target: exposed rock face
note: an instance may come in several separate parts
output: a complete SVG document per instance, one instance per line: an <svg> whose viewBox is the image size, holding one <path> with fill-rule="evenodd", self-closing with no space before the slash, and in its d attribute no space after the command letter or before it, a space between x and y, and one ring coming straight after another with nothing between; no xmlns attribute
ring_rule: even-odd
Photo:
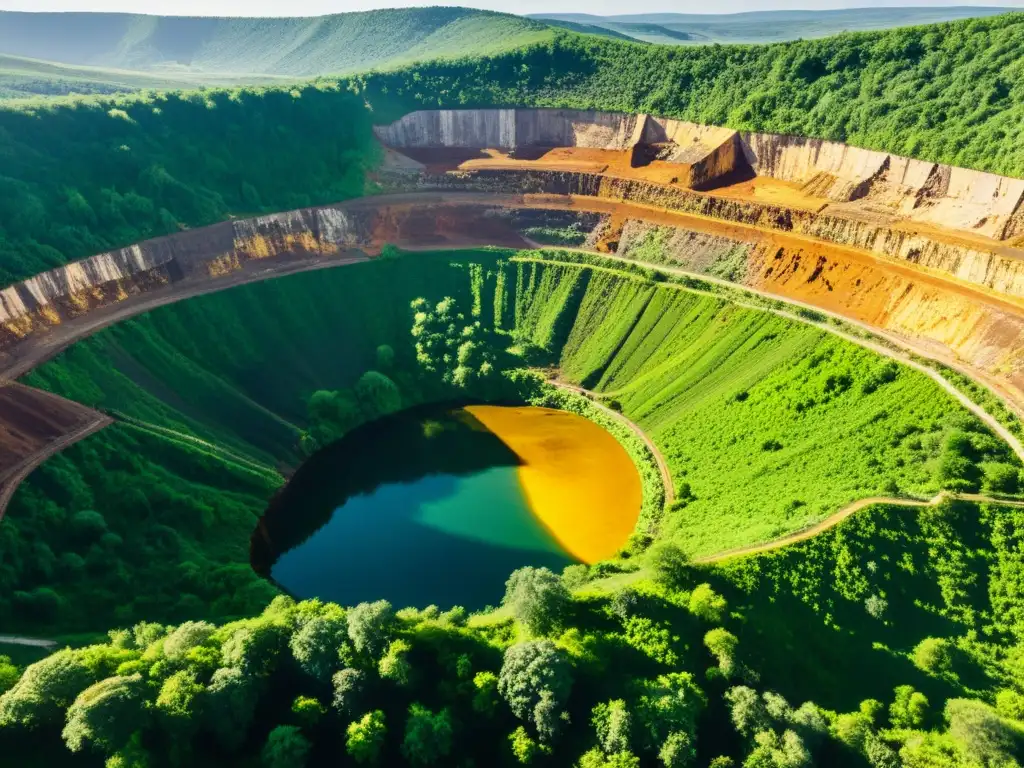
<svg viewBox="0 0 1024 768"><path fill-rule="evenodd" d="M512 148L516 147L515 134L515 110L436 110L412 113L387 126L374 128L377 136L386 146L396 148L453 147L462 148Z"/></svg>
<svg viewBox="0 0 1024 768"><path fill-rule="evenodd" d="M731 281L828 310L912 341L919 349L968 364L989 382L1007 384L999 390L1024 405L1024 312L1012 306L987 300L975 293L960 293L936 278L928 279L905 267L890 266L885 262L834 250L826 246L800 245L771 238L743 239L630 219L625 225L617 255L648 262L654 257L661 263Z"/></svg>
<svg viewBox="0 0 1024 768"><path fill-rule="evenodd" d="M411 113L389 125L374 128L378 138L387 146L399 149L436 147L457 148L492 148L513 149L532 146L547 147L573 146L593 148L625 150L638 143L644 132L645 117L612 113L559 110L482 109L478 110L432 110Z"/></svg>
<svg viewBox="0 0 1024 768"><path fill-rule="evenodd" d="M984 241L926 229L919 231L906 228L893 218L847 215L828 207L821 213L751 200L716 196L674 185L664 185L637 179L617 178L587 172L527 170L481 170L422 176L418 188L517 194L550 194L592 196L631 202L773 230L805 235L840 245L863 249L878 255L923 266L1001 293L1024 298L1024 251L1018 256L994 242L986 250Z"/></svg>
<svg viewBox="0 0 1024 768"><path fill-rule="evenodd" d="M996 239L1005 239L1014 235L1020 226L1020 217L1014 218L1024 199L1024 180L922 161L821 140L759 133L741 133L740 141L745 159L757 174L803 185L818 196L838 202L864 200L875 204L890 213L913 221L937 225L948 229L967 231Z"/></svg>
<svg viewBox="0 0 1024 768"><path fill-rule="evenodd" d="M409 247L526 246L519 233L538 227L571 228L585 235L584 247L713 276L821 307L903 338L914 349L966 367L1024 409L1024 307L910 263L876 258L869 250L841 247L800 234L804 215L742 201L710 198L689 190L669 188L652 208L637 181L568 174L488 174L471 174L472 184L499 189L512 177L520 187L559 185L564 192L589 192L585 196L466 193L422 193L375 198L215 225L141 243L134 247L84 260L6 289L3 321L0 325L0 377L15 377L73 342L102 327L158 305L208 291L303 270L363 261L387 242ZM969 266L961 255L935 253L935 259L957 258L960 269ZM672 212L666 202L699 215Z"/></svg>
<svg viewBox="0 0 1024 768"><path fill-rule="evenodd" d="M523 150L533 147L572 147L632 152L637 165L656 159L679 165L679 181L687 186L696 186L733 171L741 157L737 133L733 130L650 116L560 109L483 109L419 111L409 114L389 125L375 128L376 135L386 146L397 149L447 148ZM641 148L653 148L652 152L636 151Z"/></svg>
<svg viewBox="0 0 1024 768"><path fill-rule="evenodd" d="M1000 240L1010 239L1024 235L1024 181L815 139L734 130L650 116L568 110L447 110L415 112L375 131L384 144L394 148L461 147L479 148L574 147L629 151L642 164L654 159L680 165L679 184L702 189L731 174L746 172L792 184L808 195L838 204L855 202L879 219L899 219Z"/></svg>

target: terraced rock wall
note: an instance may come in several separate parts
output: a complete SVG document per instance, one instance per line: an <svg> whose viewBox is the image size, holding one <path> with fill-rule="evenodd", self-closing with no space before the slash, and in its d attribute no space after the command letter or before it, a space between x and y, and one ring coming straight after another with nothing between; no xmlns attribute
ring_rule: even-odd
<svg viewBox="0 0 1024 768"><path fill-rule="evenodd" d="M393 148L459 147L512 149L525 146L572 147L630 150L642 145L662 148L659 158L693 168L679 179L687 186L700 187L727 175L744 170L797 185L810 194L837 203L858 202L874 215L895 217L1000 240L1010 240L1024 235L1024 180L928 162L817 139L763 133L745 132L650 116L568 110L443 110L414 112L389 125L375 128L380 141Z"/></svg>
<svg viewBox="0 0 1024 768"><path fill-rule="evenodd" d="M745 159L757 174L803 185L818 195L839 202L863 200L913 221L966 231L1001 240L1016 237L1024 231L1021 208L1024 197L1024 180L851 147L839 143L807 138L756 133L741 133L740 142Z"/></svg>
<svg viewBox="0 0 1024 768"><path fill-rule="evenodd" d="M929 279L907 268L831 248L770 238L745 238L694 232L684 227L658 225L632 218L623 225L617 256L664 264L726 280L825 309L907 341L911 345L950 364L964 364L1019 407L1024 405L1024 312L1000 301L989 301L975 293L959 291L937 279Z"/></svg>

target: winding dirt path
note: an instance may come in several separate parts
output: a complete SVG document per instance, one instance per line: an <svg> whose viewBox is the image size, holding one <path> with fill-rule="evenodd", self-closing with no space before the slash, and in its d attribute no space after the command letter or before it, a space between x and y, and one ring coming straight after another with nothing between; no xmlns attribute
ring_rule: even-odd
<svg viewBox="0 0 1024 768"><path fill-rule="evenodd" d="M945 491L928 500L918 500L902 498L880 497L865 498L852 503L821 521L807 528L761 544L741 547L723 551L709 556L694 559L693 563L708 564L723 561L734 557L750 555L774 550L807 540L837 525L861 509L878 504L916 508L935 506L948 498L979 503L989 503L1024 509L1024 501L1007 500L980 494L959 494Z"/></svg>
<svg viewBox="0 0 1024 768"><path fill-rule="evenodd" d="M855 501L821 521L804 529L767 542L726 550L706 556L694 558L692 562L697 565L711 565L738 557L750 556L780 549L808 540L834 527L857 512L873 505L880 504L918 509L937 505L947 498L983 503L990 503L1024 510L1024 501L1007 500L976 494L957 494L943 492L928 500L918 500L903 498L873 497ZM652 576L650 569L645 566L635 571L617 574L587 583L584 589L607 593L612 593Z"/></svg>
<svg viewBox="0 0 1024 768"><path fill-rule="evenodd" d="M112 412L119 422L133 427L175 440L185 441L198 446L211 453L218 454L224 458L251 470L264 474L281 475L277 470L229 449L209 442L198 437L172 429L153 424L118 412Z"/></svg>
<svg viewBox="0 0 1024 768"><path fill-rule="evenodd" d="M877 504L914 508L935 506L948 498L981 503L990 503L1016 508L1024 509L1024 501L1003 499L982 494L958 493L944 491L927 500L913 499L902 497L869 497L855 501L809 527L785 535L771 541L729 549L710 555L696 558L692 561L697 564L711 564L735 557L751 555L778 549L807 540L837 525L858 511ZM644 441L656 459L666 491L666 507L674 498L674 491L668 467L659 449L641 427L624 415L601 404L597 398L607 396L553 378L546 383L588 397L594 405L626 425ZM625 574L608 579L616 586L638 580L647 570L642 569L631 574ZM945 384L945 389L955 395L960 393L940 376L940 382ZM863 341L833 329L826 329L852 341ZM1019 441L1007 440L1022 459ZM786 316L790 313L755 307ZM917 366L926 372L933 371L925 366ZM809 322L794 315L794 319Z"/></svg>
<svg viewBox="0 0 1024 768"><path fill-rule="evenodd" d="M16 645L45 648L55 648L58 644L55 640L9 635L0 635L0 645Z"/></svg>
<svg viewBox="0 0 1024 768"><path fill-rule="evenodd" d="M659 469L664 489L665 501L663 506L668 507L675 500L673 483L668 466L660 450L649 436L644 432L642 428L623 414L604 405L598 400L602 396L583 388L557 379L549 379L546 383L561 389L579 394L587 398L596 407L603 412L626 426L642 440L652 453Z"/></svg>

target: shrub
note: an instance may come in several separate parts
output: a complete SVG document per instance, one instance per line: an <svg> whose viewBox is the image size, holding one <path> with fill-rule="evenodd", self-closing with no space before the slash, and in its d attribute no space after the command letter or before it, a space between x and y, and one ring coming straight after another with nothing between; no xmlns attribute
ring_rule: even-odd
<svg viewBox="0 0 1024 768"><path fill-rule="evenodd" d="M509 606L517 619L534 635L545 635L564 621L571 597L563 581L547 568L524 567L513 572L506 583L506 589L503 604Z"/></svg>
<svg viewBox="0 0 1024 768"><path fill-rule="evenodd" d="M953 652L951 643L947 639L930 637L921 641L913 650L911 658L915 666L927 673L933 675L940 675L950 672L952 668Z"/></svg>
<svg viewBox="0 0 1024 768"><path fill-rule="evenodd" d="M349 724L346 731L346 751L358 764L371 764L376 763L384 745L387 730L385 724L385 717L383 712L378 709L363 716L360 720Z"/></svg>
<svg viewBox="0 0 1024 768"><path fill-rule="evenodd" d="M727 615L727 603L724 597L715 592L710 585L705 583L697 586L691 594L688 606L691 613L703 621L710 623L721 623Z"/></svg>

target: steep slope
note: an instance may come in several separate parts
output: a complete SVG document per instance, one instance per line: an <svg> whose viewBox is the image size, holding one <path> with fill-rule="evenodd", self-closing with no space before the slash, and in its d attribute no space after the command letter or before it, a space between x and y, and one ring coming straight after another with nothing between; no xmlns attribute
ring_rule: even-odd
<svg viewBox="0 0 1024 768"><path fill-rule="evenodd" d="M264 93L207 91L203 96L130 98L72 106L60 104L28 110L0 109L0 151L6 159L0 183L0 281L7 283L51 267L149 237L241 215L331 202L363 192L363 170L376 162L369 123L387 121L418 108L526 105L597 108L631 112L643 111L717 125L828 138L918 158L1024 177L1024 15L1010 14L998 18L763 47L662 48L555 31L553 41L489 57L417 65L296 90L270 89ZM237 139L223 142L225 131Z"/></svg>
<svg viewBox="0 0 1024 768"><path fill-rule="evenodd" d="M296 466L316 424L309 398L319 389L355 391L357 422L374 417L357 384L363 373L380 365L376 348L385 344L394 352L384 371L397 385L403 405L467 395L432 386L415 364L410 302L421 295L433 302L450 296L507 346L509 337L529 347L536 362L557 365L566 379L598 390L651 435L667 461L679 499L657 528L639 532L674 541L690 553L705 554L770 539L818 521L853 500L894 492L930 497L950 478L945 467L954 440L970 446L970 458L957 463L967 489L994 473L1019 470L1017 459L932 380L814 327L645 277L642 270L622 271L571 263L571 254L462 251L410 254L249 285L163 307L99 333L34 371L24 381L113 415L122 421L48 461L15 493L0 532L9 567L1 576L0 620L37 631L48 626L94 628L118 607L125 620L194 618L252 610L270 593L245 563L246 543L265 502L281 481L274 468ZM76 560L38 570L33 564L38 541L55 553L72 550L88 562L119 563L85 579ZM100 510L113 537L96 544L80 511ZM123 594L127 582L144 586L128 600Z"/></svg>
<svg viewBox="0 0 1024 768"><path fill-rule="evenodd" d="M0 13L0 52L72 64L139 70L183 72L307 75L353 72L431 57L484 55L543 40L550 35L550 28L542 22L507 15L460 8L435 8L370 11L309 18L201 18L79 13Z"/></svg>

